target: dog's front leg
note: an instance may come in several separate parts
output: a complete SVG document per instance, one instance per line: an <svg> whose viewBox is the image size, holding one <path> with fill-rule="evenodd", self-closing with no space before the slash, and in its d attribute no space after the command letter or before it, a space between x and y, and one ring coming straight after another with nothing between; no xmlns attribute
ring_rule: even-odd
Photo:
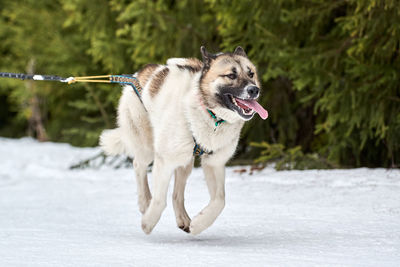
<svg viewBox="0 0 400 267"><path fill-rule="evenodd" d="M194 159L192 159L188 165L184 167L178 167L175 171L175 179L173 195L173 205L176 217L177 226L184 231L189 233L190 222L191 222L190 218L188 215L184 205L184 193L187 179L190 174L193 166Z"/></svg>
<svg viewBox="0 0 400 267"><path fill-rule="evenodd" d="M165 161L163 158L156 156L154 161L153 170L152 180L153 184L152 190L153 196L149 206L142 218L142 229L146 234L150 234L156 224L159 220L162 213L166 206L166 202L168 187L174 168L174 166Z"/></svg>
<svg viewBox="0 0 400 267"><path fill-rule="evenodd" d="M193 219L190 225L190 233L194 235L198 234L210 226L211 226L218 216L222 211L225 205L225 166L223 165L214 166L206 164L203 164L203 168L208 188L210 195L210 201L208 205Z"/></svg>

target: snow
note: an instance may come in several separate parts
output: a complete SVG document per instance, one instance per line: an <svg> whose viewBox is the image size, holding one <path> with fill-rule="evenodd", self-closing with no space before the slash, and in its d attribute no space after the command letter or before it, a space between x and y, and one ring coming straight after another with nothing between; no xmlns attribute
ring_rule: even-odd
<svg viewBox="0 0 400 267"><path fill-rule="evenodd" d="M213 226L198 236L191 236L177 228L170 196L168 206L151 236L144 235L140 226L141 217L136 202L136 187L133 170L104 167L100 169L68 170L70 165L98 153L98 148L75 148L66 144L42 143L26 138L16 140L0 138L0 266L224 266L400 266L400 170L368 169L289 171L278 172L270 167L252 175L237 173L235 167L227 169L226 208ZM195 169L191 175L186 193L186 205L190 215L194 217L208 202L208 193L200 169Z"/></svg>

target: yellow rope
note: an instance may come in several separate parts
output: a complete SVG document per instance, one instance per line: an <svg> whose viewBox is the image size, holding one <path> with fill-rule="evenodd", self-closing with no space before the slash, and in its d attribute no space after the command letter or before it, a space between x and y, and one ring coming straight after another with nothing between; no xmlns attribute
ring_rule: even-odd
<svg viewBox="0 0 400 267"><path fill-rule="evenodd" d="M105 78L110 78L111 75L101 75L97 76L88 76L74 77L76 79L90 79Z"/></svg>
<svg viewBox="0 0 400 267"><path fill-rule="evenodd" d="M90 80L78 79L80 80L75 80L75 82L92 82L97 83L95 82L102 83L110 83L110 80Z"/></svg>
<svg viewBox="0 0 400 267"><path fill-rule="evenodd" d="M85 82L102 83L111 83L111 75L100 75L96 76L90 76L72 77L74 78L69 81L68 80L68 84L71 84L77 82ZM109 80L102 80L99 78L109 78Z"/></svg>

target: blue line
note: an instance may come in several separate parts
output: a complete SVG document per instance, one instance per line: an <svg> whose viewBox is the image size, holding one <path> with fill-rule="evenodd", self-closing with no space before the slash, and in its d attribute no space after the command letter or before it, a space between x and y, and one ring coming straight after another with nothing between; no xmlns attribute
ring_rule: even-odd
<svg viewBox="0 0 400 267"><path fill-rule="evenodd" d="M134 89L139 98L141 98L141 96L138 90L135 85L131 82L125 82L115 81L111 80L111 84L112 83L127 84L132 86ZM120 75L113 75L110 77L118 77L125 78L134 79L138 80L137 79L136 77Z"/></svg>

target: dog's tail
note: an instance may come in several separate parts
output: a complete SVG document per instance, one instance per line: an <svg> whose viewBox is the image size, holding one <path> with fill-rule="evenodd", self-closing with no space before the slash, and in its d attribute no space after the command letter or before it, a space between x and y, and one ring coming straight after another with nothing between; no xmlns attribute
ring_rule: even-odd
<svg viewBox="0 0 400 267"><path fill-rule="evenodd" d="M104 130L101 135L100 138L100 145L103 151L108 155L113 156L126 153L124 146L122 142L121 136L120 132L121 132L119 128L115 128L117 129L108 130Z"/></svg>

